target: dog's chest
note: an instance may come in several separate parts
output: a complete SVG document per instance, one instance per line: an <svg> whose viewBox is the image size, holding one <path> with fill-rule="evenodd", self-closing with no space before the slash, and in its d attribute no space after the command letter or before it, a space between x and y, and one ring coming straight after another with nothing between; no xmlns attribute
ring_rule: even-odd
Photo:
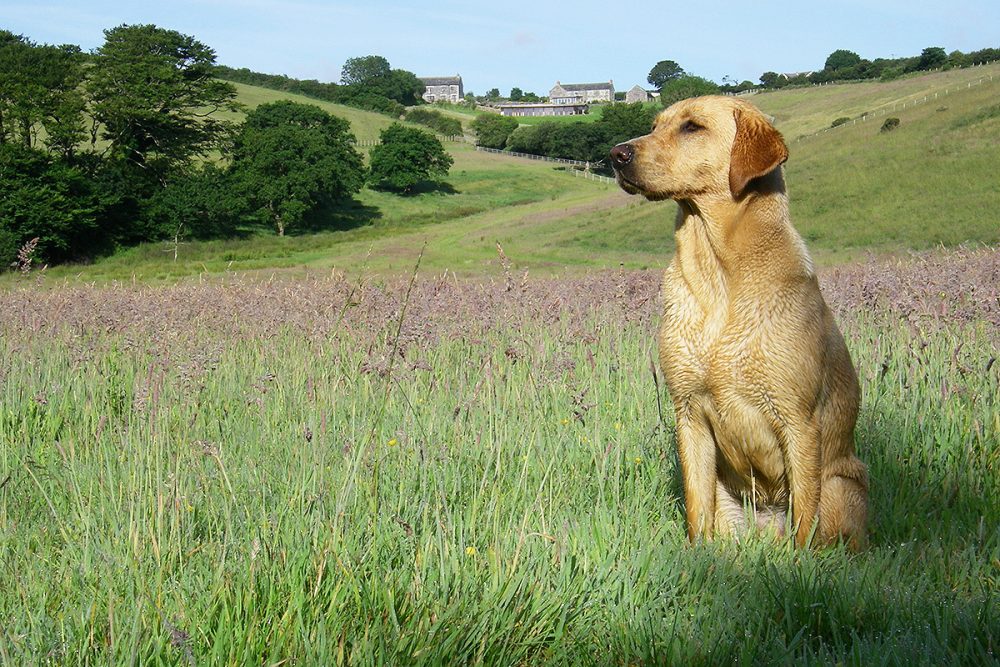
<svg viewBox="0 0 1000 667"><path fill-rule="evenodd" d="M752 322L742 318L736 323L728 300L707 298L690 290L691 281L685 280L677 267L671 267L665 277L662 293L664 305L659 338L660 360L673 401L688 402L694 412L709 423L720 456L720 470L729 485L747 492L754 483L765 497L778 495L785 475L784 463L759 375L760 359L753 358L754 338L759 334Z"/></svg>

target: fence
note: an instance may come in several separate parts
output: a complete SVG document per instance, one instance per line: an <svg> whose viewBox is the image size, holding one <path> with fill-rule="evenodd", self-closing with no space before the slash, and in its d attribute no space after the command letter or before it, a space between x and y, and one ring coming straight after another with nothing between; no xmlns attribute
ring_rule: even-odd
<svg viewBox="0 0 1000 667"><path fill-rule="evenodd" d="M369 139L367 140L355 140L353 143L354 146L360 148L372 147L381 145L381 139ZM462 135L452 135L448 136L442 135L435 135L440 141L447 142L465 142L466 138Z"/></svg>
<svg viewBox="0 0 1000 667"><path fill-rule="evenodd" d="M932 96L930 92L922 98L893 103L891 108L887 108L874 112L866 113L859 117L835 126L828 127L815 132L797 137L794 141L798 141L815 136L844 127L852 126L867 120L885 116L898 110L902 110L942 98L957 90L970 89L975 86L994 81L994 75L990 74L975 81L970 81L965 84L947 88L942 91L935 91Z"/></svg>
<svg viewBox="0 0 1000 667"><path fill-rule="evenodd" d="M553 162L583 167L589 170L591 163L589 162L544 156L535 155L496 149L479 146L475 147L479 151L509 156L544 161Z"/></svg>
<svg viewBox="0 0 1000 667"><path fill-rule="evenodd" d="M478 151L502 155L556 163L568 165L572 167L582 167L582 169L574 168L569 170L574 176L605 183L616 183L615 179L591 172L590 168L596 164L590 162L521 153L477 146L476 149Z"/></svg>

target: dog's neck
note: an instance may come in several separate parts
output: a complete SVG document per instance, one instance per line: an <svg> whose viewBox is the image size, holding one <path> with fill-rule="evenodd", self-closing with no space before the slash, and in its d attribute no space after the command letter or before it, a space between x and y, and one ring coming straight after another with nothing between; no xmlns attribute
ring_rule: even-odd
<svg viewBox="0 0 1000 667"><path fill-rule="evenodd" d="M705 194L678 201L679 209L675 232L677 259L689 285L699 285L698 291L710 291L703 296L716 300L744 281L771 281L775 284L794 277L813 277L813 264L800 237L790 223L787 197L781 170L777 170L752 183L749 191L737 200L727 193L720 195Z"/></svg>

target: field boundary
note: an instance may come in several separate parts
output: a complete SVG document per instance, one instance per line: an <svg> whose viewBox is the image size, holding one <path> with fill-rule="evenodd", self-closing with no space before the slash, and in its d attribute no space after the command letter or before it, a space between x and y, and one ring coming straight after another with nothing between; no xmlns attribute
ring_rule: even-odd
<svg viewBox="0 0 1000 667"><path fill-rule="evenodd" d="M811 133L798 136L793 140L796 142L838 129L856 125L860 122L864 123L868 120L885 116L889 114L936 100L960 90L966 90L987 83L993 82L996 75L991 74L974 81L970 81L963 85L953 86L934 92L932 96L929 92L921 98L893 103L891 108L885 108L878 111L867 113L859 117L835 126L828 127Z"/></svg>
<svg viewBox="0 0 1000 667"><path fill-rule="evenodd" d="M381 146L381 139L368 139L366 140L355 140L352 145L359 148ZM461 143L466 141L464 135L434 135L440 141L444 142Z"/></svg>
<svg viewBox="0 0 1000 667"><path fill-rule="evenodd" d="M615 183L616 179L591 172L591 167L595 166L597 163L560 158L555 158L531 154L508 151L479 146L475 146L477 151L495 154L529 159L539 161L551 162L568 165L575 168L570 170L574 176L591 180L607 183Z"/></svg>

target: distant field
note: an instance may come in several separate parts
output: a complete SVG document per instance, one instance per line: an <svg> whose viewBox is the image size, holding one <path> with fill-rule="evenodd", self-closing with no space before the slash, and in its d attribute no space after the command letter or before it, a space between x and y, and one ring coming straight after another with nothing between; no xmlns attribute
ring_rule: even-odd
<svg viewBox="0 0 1000 667"><path fill-rule="evenodd" d="M559 165L477 152L467 144L447 143L456 161L445 187L405 197L364 190L349 209L330 212L330 231L280 238L266 234L243 240L186 243L179 248L177 263L168 244L146 244L87 265L51 268L52 278L90 280L166 280L247 270L318 271L364 265L377 272L404 273L426 241L425 268L473 273L498 271L495 243L499 240L516 267L547 275L621 265L633 269L662 266L670 257L675 206L626 196L616 186L575 178ZM778 123L789 142L791 156L785 168L794 221L820 265L860 259L870 252L889 253L964 243L1000 243L1000 192L992 175L1000 173L1000 122L997 115L1000 78L894 112L902 124L892 134L879 134L882 117L796 140L796 130L823 129L833 118L867 110L947 84L953 88L990 74L989 67L927 75L884 84L846 84L764 94L750 98L767 112L779 114ZM391 118L336 105L320 105L350 120L359 139L374 139ZM249 106L284 97L274 91L238 85L241 100Z"/></svg>
<svg viewBox="0 0 1000 667"><path fill-rule="evenodd" d="M914 75L887 82L872 81L815 86L761 93L747 98L764 111L775 117L777 126L789 140L830 127L833 121L840 117L856 118L863 114L885 110L939 92L939 98L944 97L944 90L962 87L983 78L993 76L995 84L1000 76L1000 62L987 66ZM928 102L936 107L947 103L943 99L940 103Z"/></svg>
<svg viewBox="0 0 1000 667"><path fill-rule="evenodd" d="M304 96L238 83L228 82L236 88L239 102L252 109L261 104L282 100L291 100L302 103L314 105L349 121L353 132L359 141L368 141L378 139L379 133L394 121L388 116L365 111L348 106L335 104ZM220 116L242 121L243 114L222 113Z"/></svg>

